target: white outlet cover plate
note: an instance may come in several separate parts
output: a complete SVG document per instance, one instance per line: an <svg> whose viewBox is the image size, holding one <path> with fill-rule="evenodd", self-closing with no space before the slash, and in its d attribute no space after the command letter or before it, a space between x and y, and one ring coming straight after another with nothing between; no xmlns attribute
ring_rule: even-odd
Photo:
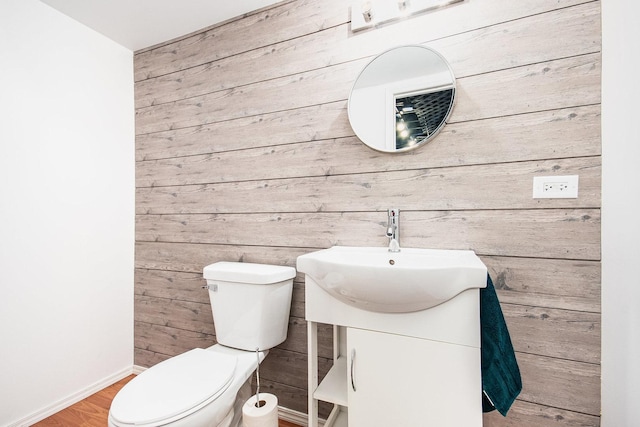
<svg viewBox="0 0 640 427"><path fill-rule="evenodd" d="M533 199L550 198L578 198L578 187L579 175L566 175L564 176L549 176L533 177Z"/></svg>

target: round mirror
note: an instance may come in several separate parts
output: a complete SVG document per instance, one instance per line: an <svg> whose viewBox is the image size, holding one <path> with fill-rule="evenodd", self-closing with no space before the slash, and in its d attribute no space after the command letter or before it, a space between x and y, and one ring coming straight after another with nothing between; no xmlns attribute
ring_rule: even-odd
<svg viewBox="0 0 640 427"><path fill-rule="evenodd" d="M396 47L377 56L365 67L356 80L349 97L348 106L348 114L351 125L357 137L372 149L390 153L407 151L416 148L434 138L444 125L453 108L455 93L455 79L451 67L439 53L429 48L417 45Z"/></svg>

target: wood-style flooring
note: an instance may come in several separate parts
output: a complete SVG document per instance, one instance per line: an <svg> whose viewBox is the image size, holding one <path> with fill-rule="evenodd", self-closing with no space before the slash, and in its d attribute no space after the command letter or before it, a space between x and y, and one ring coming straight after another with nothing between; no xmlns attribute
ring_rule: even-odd
<svg viewBox="0 0 640 427"><path fill-rule="evenodd" d="M37 427L103 427L107 426L108 414L110 405L117 392L129 381L136 375L130 375L122 380L59 412L33 425ZM279 420L279 427L300 427L287 421Z"/></svg>

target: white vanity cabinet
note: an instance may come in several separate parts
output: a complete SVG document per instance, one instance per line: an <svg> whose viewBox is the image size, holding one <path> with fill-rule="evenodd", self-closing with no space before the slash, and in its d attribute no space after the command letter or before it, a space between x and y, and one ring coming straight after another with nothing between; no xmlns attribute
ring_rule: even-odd
<svg viewBox="0 0 640 427"><path fill-rule="evenodd" d="M481 392L476 386L480 379L479 349L417 338L351 328L347 328L348 423L349 427L402 426L431 426L446 427L481 426ZM478 406L460 404L477 401Z"/></svg>
<svg viewBox="0 0 640 427"><path fill-rule="evenodd" d="M479 314L479 289L468 289L444 304L421 312L392 314L367 312L347 305L333 298L307 276L306 282L306 318L308 323L309 427L318 427L318 401L330 402L335 406L324 427L387 427L391 426L426 427L482 427L482 417ZM318 378L317 323L333 324L334 366L324 378Z"/></svg>
<svg viewBox="0 0 640 427"><path fill-rule="evenodd" d="M332 403L334 407L324 427L482 427L482 404L479 289L486 285L486 267L471 251L454 251L403 249L401 253L390 253L385 249L335 247L300 256L297 263L298 271L305 272L305 313L308 335L308 414L310 427L319 427L318 406L321 401ZM322 379L318 374L318 324L333 325L333 366Z"/></svg>

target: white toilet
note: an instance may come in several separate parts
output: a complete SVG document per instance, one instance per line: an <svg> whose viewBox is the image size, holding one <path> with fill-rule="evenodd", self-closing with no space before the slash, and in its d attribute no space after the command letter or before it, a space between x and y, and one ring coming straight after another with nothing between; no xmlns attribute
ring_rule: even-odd
<svg viewBox="0 0 640 427"><path fill-rule="evenodd" d="M183 427L239 427L241 422L242 406L251 395L251 377L257 365L256 348L261 362L269 349L275 347L286 339L291 301L293 279L296 273L295 268L249 263L219 262L205 267L203 273L209 290L218 344L206 349L194 349L160 363L143 372L125 385L115 397L110 408L108 426L113 427L137 426L152 427L160 426Z"/></svg>

